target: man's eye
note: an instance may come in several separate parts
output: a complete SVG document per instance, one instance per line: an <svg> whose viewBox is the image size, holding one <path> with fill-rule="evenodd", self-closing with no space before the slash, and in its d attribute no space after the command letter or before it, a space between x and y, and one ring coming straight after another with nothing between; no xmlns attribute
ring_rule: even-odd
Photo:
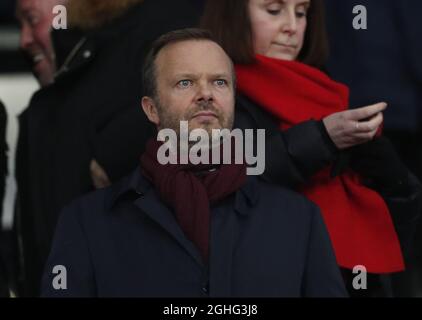
<svg viewBox="0 0 422 320"><path fill-rule="evenodd" d="M220 86L225 86L227 85L227 81L223 79L219 79L215 81L215 83L216 85L222 87Z"/></svg>
<svg viewBox="0 0 422 320"><path fill-rule="evenodd" d="M186 88L192 85L192 81L190 80L182 80L178 82L178 86L184 88Z"/></svg>
<svg viewBox="0 0 422 320"><path fill-rule="evenodd" d="M33 15L29 15L27 18L28 23L31 25L36 25L39 21L38 17Z"/></svg>

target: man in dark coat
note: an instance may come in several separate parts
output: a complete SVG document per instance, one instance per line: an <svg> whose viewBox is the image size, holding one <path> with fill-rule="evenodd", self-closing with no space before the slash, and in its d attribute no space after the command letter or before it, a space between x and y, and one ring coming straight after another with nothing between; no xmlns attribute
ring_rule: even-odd
<svg viewBox="0 0 422 320"><path fill-rule="evenodd" d="M7 273L7 261L5 257L6 251L6 241L5 234L3 233L2 222L1 224L3 213L2 211L5 192L6 177L8 172L7 159L7 151L8 149L6 141L6 136L7 114L6 110L4 106L0 100L0 205L1 203L0 212L0 297L7 297L9 294L9 287Z"/></svg>
<svg viewBox="0 0 422 320"><path fill-rule="evenodd" d="M189 163L161 164L160 150L164 145L152 139L148 143L139 168L129 177L111 187L86 196L67 207L62 214L43 279L43 296L120 296L227 297L346 296L345 290L325 226L317 207L298 194L247 175L246 165L232 162L195 164ZM141 102L148 119L162 132L170 130L175 133L176 143L182 153L184 143L188 143L179 127L186 120L190 131L201 128L210 137L212 130L231 129L234 117L235 79L233 65L223 49L204 31L196 29L183 29L166 34L155 43L146 61L144 72L146 93ZM211 153L217 149L205 142Z"/></svg>
<svg viewBox="0 0 422 320"><path fill-rule="evenodd" d="M133 170L137 163L147 137L151 136L151 127L139 106L142 88L141 81L141 68L145 54L153 40L169 30L194 25L199 15L189 0L172 1L166 0L126 0L122 1L108 0L102 1L72 0L67 7L69 30L54 30L53 37L58 69L53 83L37 92L32 98L30 105L20 117L20 134L18 146L17 165L18 190L19 194L17 224L22 237L24 265L25 289L21 295L39 295L39 281L49 250L59 211L74 198L100 187L110 184Z"/></svg>

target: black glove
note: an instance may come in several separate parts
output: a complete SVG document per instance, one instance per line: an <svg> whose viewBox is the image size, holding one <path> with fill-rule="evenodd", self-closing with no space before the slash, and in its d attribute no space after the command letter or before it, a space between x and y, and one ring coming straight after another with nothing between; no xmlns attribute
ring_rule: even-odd
<svg viewBox="0 0 422 320"><path fill-rule="evenodd" d="M370 142L351 148L351 152L350 167L358 173L360 173L366 181L367 185L385 195L390 196L406 196L410 191L408 170L399 157L389 140L384 137L380 137Z"/></svg>

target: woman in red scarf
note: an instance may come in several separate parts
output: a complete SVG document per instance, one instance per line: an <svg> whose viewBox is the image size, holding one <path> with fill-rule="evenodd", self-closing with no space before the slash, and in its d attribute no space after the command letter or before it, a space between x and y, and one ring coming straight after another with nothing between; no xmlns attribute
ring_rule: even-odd
<svg viewBox="0 0 422 320"><path fill-rule="evenodd" d="M295 187L320 207L331 237L339 266L350 270L357 266L363 265L369 273L379 274L396 272L404 270L403 256L396 230L400 228L404 221L410 222L420 211L420 186L401 163L386 139L381 136L382 112L386 107L386 103L379 103L349 111L349 92L346 86L330 79L322 70L328 50L325 32L322 0L213 0L208 2L201 26L211 31L236 64L239 98L236 115L242 128L251 119L255 122L254 126L267 129L267 146L266 177L276 182ZM400 206L392 199L400 198Z"/></svg>

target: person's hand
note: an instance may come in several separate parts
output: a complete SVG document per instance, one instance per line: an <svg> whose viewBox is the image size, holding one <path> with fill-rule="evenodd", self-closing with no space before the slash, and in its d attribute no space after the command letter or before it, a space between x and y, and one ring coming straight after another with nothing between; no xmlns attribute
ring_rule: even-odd
<svg viewBox="0 0 422 320"><path fill-rule="evenodd" d="M333 142L340 151L372 140L376 134L383 121L383 116L382 111L386 110L387 104L383 102L369 106L345 111L333 114L323 119L323 122L326 128L328 134Z"/></svg>
<svg viewBox="0 0 422 320"><path fill-rule="evenodd" d="M109 180L108 176L104 170L98 163L95 159L92 159L90 165L90 171L93 184L97 189L103 188L107 187L111 185L110 178Z"/></svg>

